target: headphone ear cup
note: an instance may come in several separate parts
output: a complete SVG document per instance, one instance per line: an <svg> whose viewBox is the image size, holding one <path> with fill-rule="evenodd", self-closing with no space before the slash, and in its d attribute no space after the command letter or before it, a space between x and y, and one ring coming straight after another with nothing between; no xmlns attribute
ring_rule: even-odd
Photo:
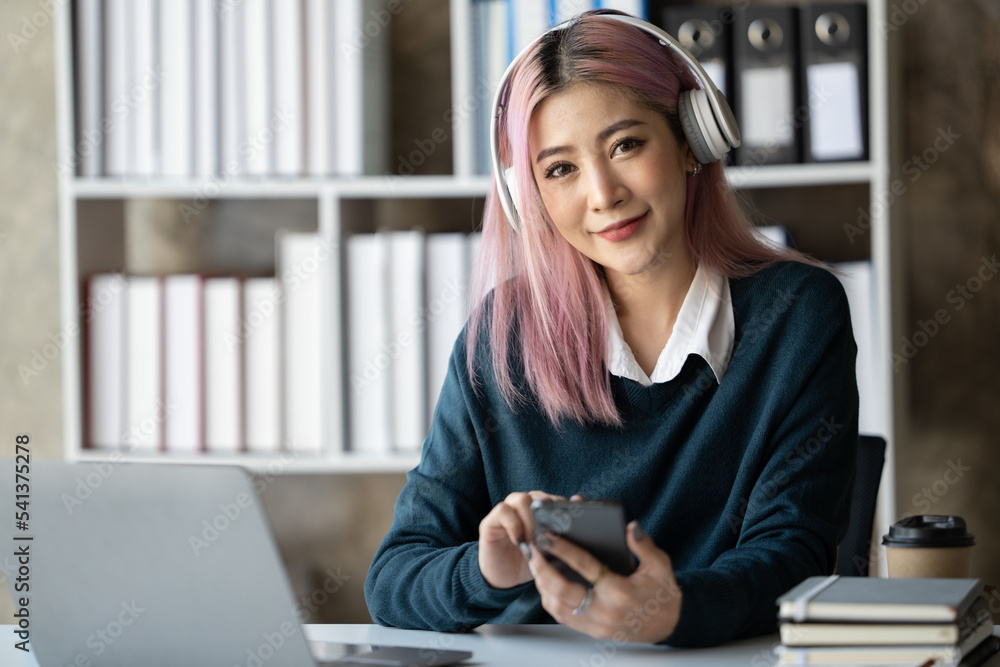
<svg viewBox="0 0 1000 667"><path fill-rule="evenodd" d="M708 97L708 90L692 89L681 93L678 98L678 114L682 129L695 158L701 164L712 163L722 158L730 149L730 144L725 139L712 110Z"/></svg>
<svg viewBox="0 0 1000 667"><path fill-rule="evenodd" d="M522 209L518 190L516 173L514 167L509 167L504 170L504 183L510 195L510 200L513 207L515 215L520 218Z"/></svg>

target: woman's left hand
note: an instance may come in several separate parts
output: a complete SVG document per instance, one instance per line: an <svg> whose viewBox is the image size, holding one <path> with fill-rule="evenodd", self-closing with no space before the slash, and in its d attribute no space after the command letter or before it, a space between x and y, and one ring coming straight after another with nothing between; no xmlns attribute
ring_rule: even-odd
<svg viewBox="0 0 1000 667"><path fill-rule="evenodd" d="M595 583L586 602L587 587L569 581L547 561L536 546L532 546L533 556L530 562L543 607L557 622L599 639L612 639L617 642L660 642L672 634L679 620L682 598L682 593L677 585L669 556L655 545L634 520L627 526L626 537L628 547L639 560L637 569L627 577L612 572L587 551L564 539L553 536L546 550L563 561L587 580Z"/></svg>

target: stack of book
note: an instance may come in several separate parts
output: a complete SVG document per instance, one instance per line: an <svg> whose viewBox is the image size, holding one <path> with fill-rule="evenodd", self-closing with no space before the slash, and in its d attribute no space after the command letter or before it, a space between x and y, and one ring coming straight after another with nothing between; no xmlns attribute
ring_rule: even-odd
<svg viewBox="0 0 1000 667"><path fill-rule="evenodd" d="M950 665L981 665L996 659L997 640L981 581L977 579L887 579L833 576L829 577L811 577L778 599L781 645L776 649L779 664L818 665L923 665L939 667Z"/></svg>

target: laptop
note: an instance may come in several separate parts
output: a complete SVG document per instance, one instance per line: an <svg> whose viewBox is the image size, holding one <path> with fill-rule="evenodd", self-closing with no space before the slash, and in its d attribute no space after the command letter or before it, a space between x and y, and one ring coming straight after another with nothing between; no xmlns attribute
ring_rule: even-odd
<svg viewBox="0 0 1000 667"><path fill-rule="evenodd" d="M26 599L29 644L40 667L71 665L204 665L208 667L313 667L317 665L448 665L470 658L471 652L429 652L407 647L377 647L307 642L285 572L248 473L237 466L124 463L73 463L32 459L28 473L26 498L23 478L16 480L13 458L0 463L0 497L12 511L0 523L0 566L23 625L22 598ZM15 500L26 501L27 527L18 528L14 514Z"/></svg>

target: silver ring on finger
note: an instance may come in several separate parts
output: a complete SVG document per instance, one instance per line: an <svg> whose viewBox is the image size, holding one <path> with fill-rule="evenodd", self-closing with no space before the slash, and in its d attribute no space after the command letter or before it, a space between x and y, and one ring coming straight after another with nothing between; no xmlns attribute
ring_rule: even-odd
<svg viewBox="0 0 1000 667"><path fill-rule="evenodd" d="M588 586L585 590L585 594L580 604L572 611L572 615L579 616L585 613L589 607L591 603L593 595L593 589Z"/></svg>

